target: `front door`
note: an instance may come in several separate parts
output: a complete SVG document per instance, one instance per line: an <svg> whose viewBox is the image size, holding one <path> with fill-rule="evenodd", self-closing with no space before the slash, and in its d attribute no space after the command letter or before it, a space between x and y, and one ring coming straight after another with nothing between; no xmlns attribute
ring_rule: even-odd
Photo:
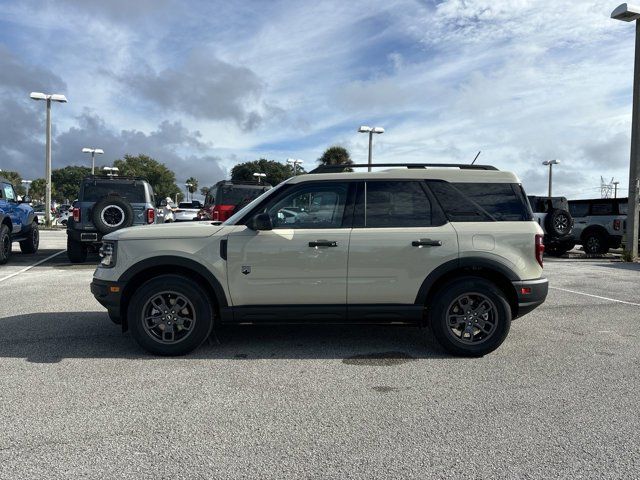
<svg viewBox="0 0 640 480"><path fill-rule="evenodd" d="M365 181L359 188L356 204L354 224L350 241L348 283L348 301L350 317L356 316L359 311L366 311L371 318L375 317L377 308L380 318L392 319L394 313L401 320L403 316L399 305L414 305L421 284L431 271L447 261L458 258L458 243L455 229L444 218L439 208L432 204L424 182L409 180L385 181ZM370 304L381 305L372 309Z"/></svg>
<svg viewBox="0 0 640 480"><path fill-rule="evenodd" d="M261 211L269 213L274 229L256 231L243 226L229 234L227 250L227 275L230 294L237 320L250 321L252 313L246 317L237 317L238 307L261 306L286 306L305 305L308 311L327 314L322 318L344 320L346 309L347 258L352 217L352 207L348 208L351 197L348 192L356 186L347 182L324 182L292 185L266 205ZM295 307L285 309L292 315L297 315ZM272 320L279 320L274 312ZM262 313L270 310L261 308ZM309 316L300 310L302 316Z"/></svg>
<svg viewBox="0 0 640 480"><path fill-rule="evenodd" d="M11 220L13 227L13 235L17 234L21 231L23 226L21 217L19 213L17 199L15 192L12 185L8 183L0 183L0 207Z"/></svg>

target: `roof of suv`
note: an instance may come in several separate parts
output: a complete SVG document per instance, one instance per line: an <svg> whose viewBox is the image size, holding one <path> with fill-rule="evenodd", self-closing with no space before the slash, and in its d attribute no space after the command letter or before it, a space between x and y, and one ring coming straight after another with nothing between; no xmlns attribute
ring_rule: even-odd
<svg viewBox="0 0 640 480"><path fill-rule="evenodd" d="M299 175L288 180L288 183L297 183L316 180L334 180L343 179L347 180L360 179L424 179L443 180L451 182L472 183L521 183L518 177L514 174L510 172L496 170L492 170L445 168L392 168L386 170L370 172L319 173Z"/></svg>

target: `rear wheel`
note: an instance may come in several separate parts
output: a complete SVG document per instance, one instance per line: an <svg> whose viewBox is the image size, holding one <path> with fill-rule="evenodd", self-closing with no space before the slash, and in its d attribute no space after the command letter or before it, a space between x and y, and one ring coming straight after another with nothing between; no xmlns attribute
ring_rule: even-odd
<svg viewBox="0 0 640 480"><path fill-rule="evenodd" d="M151 353L166 356L175 356L187 354L202 344L210 334L213 326L213 309L206 292L194 281L186 277L175 275L162 275L147 282L136 291L131 300L127 316L133 337L142 348Z"/></svg>
<svg viewBox="0 0 640 480"><path fill-rule="evenodd" d="M87 255L87 250L86 246L68 236L67 241L67 255L71 263L82 263L86 261Z"/></svg>
<svg viewBox="0 0 640 480"><path fill-rule="evenodd" d="M602 232L594 231L596 232L590 232L583 237L583 248L586 253L591 254L606 254L609 249L608 241L607 240L607 236Z"/></svg>
<svg viewBox="0 0 640 480"><path fill-rule="evenodd" d="M0 265L7 263L11 255L12 245L10 233L8 225L2 224L0 227Z"/></svg>
<svg viewBox="0 0 640 480"><path fill-rule="evenodd" d="M442 347L451 354L461 356L482 356L495 350L503 343L510 329L511 317L511 309L504 293L494 284L484 279L475 277L465 277L446 284L436 295L430 314L430 322L434 335Z"/></svg>
<svg viewBox="0 0 640 480"><path fill-rule="evenodd" d="M26 240L19 242L20 248L22 253L29 254L33 254L37 252L39 247L39 228L36 220L32 224L31 229Z"/></svg>

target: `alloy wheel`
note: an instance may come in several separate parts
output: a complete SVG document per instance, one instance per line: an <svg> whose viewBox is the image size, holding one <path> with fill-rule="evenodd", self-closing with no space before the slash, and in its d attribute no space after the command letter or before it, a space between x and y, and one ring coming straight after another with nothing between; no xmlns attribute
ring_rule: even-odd
<svg viewBox="0 0 640 480"><path fill-rule="evenodd" d="M143 326L146 333L156 341L165 344L173 344L181 342L191 334L194 328L196 321L195 309L192 302L182 294L174 291L164 291L153 296L146 302L143 311Z"/></svg>
<svg viewBox="0 0 640 480"><path fill-rule="evenodd" d="M447 319L448 333L457 341L464 344L471 344L475 345L483 343L493 336L494 332L497 330L498 314L496 306L492 300L486 296L476 292L462 294L452 301L447 309Z"/></svg>

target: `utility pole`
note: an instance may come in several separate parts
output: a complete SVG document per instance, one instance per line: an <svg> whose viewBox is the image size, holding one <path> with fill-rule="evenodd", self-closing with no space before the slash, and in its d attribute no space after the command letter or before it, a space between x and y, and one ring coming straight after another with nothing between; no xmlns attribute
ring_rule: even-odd
<svg viewBox="0 0 640 480"><path fill-rule="evenodd" d="M372 169L372 142L373 134L383 134L385 131L383 127L370 127L365 125L359 127L358 132L361 133L368 133L369 137L368 142L368 171L370 172Z"/></svg>
<svg viewBox="0 0 640 480"><path fill-rule="evenodd" d="M615 181L613 182L614 188L614 198L617 198L617 193L619 181Z"/></svg>
<svg viewBox="0 0 640 480"><path fill-rule="evenodd" d="M628 211L626 225L626 249L634 260L638 255L638 207L640 184L640 22L640 8L623 2L612 12L611 18L627 22L635 22L635 47L632 116L631 148L630 157L628 203Z"/></svg>
<svg viewBox="0 0 640 480"><path fill-rule="evenodd" d="M561 164L560 163L560 161L556 160L551 160L547 161L543 161L542 164L547 166L548 165L549 166L548 185L548 197L551 198L552 196L552 169L553 165Z"/></svg>

